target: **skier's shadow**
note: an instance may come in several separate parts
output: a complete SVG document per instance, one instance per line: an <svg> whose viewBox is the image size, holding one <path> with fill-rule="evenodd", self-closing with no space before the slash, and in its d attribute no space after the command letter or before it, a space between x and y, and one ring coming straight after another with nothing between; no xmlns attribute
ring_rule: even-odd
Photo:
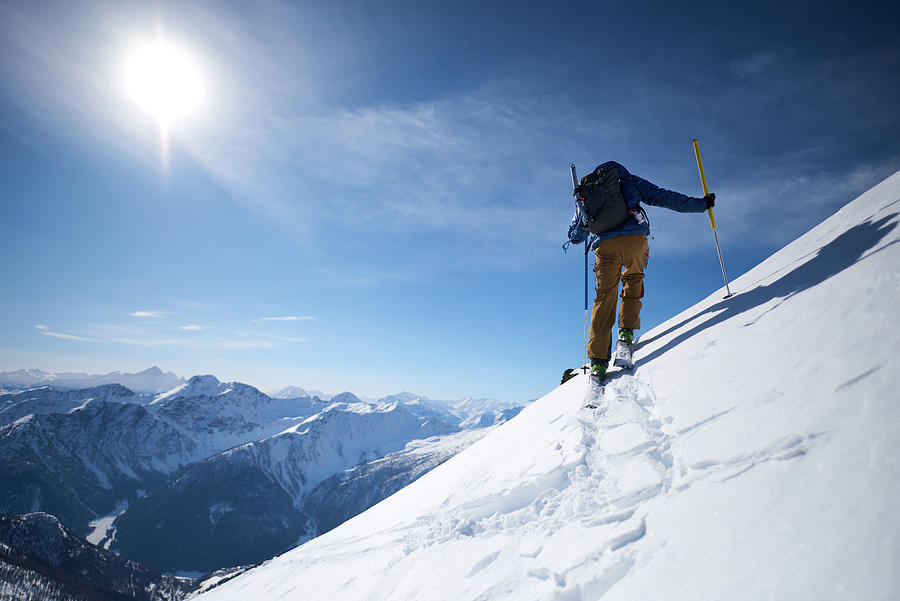
<svg viewBox="0 0 900 601"><path fill-rule="evenodd" d="M895 229L898 223L895 219L900 213L896 212L876 221L872 218L851 228L818 250L817 254L770 284L757 287L716 304L647 339L640 339L635 346L636 350L681 328L690 322L708 314L714 314L711 318L680 334L661 347L636 361L636 365L648 363L677 345L708 328L775 299L781 300L766 312L766 314L794 295L821 283L857 262L899 242L895 240L868 254L882 239ZM746 325L752 325L763 316L759 315Z"/></svg>

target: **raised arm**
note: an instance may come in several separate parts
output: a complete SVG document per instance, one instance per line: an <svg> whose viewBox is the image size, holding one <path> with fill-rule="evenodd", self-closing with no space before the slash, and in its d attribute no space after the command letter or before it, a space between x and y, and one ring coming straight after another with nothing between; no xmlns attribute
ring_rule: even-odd
<svg viewBox="0 0 900 601"><path fill-rule="evenodd" d="M631 173L631 181L640 194L642 201L648 204L665 208L684 213L698 213L706 211L707 205L704 199L689 196L659 187L652 183Z"/></svg>

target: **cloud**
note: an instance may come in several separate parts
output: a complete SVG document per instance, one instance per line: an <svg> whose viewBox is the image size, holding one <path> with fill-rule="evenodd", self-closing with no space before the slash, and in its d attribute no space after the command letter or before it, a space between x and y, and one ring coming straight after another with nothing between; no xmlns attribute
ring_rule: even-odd
<svg viewBox="0 0 900 601"><path fill-rule="evenodd" d="M87 342L96 342L79 336L57 332L46 330L40 330L39 333L46 336L62 339L69 340Z"/></svg>
<svg viewBox="0 0 900 601"><path fill-rule="evenodd" d="M310 339L303 337L280 336L252 333L236 332L233 334L243 339L235 340L226 340L215 343L218 348L234 350L257 349L268 349L281 347L286 344L307 343Z"/></svg>
<svg viewBox="0 0 900 601"><path fill-rule="evenodd" d="M199 161L243 203L256 209L270 220L307 232L311 225L331 225L324 231L391 232L414 226L424 231L447 232L468 237L481 237L491 231L500 236L515 236L497 228L496 223L528 224L545 203L547 183L542 169L528 169L523 165L540 165L547 149L562 146L573 123L584 122L569 105L556 99L526 100L517 90L483 89L444 99L407 105L325 109L315 113L245 114L246 127L230 129L227 135L189 137L187 141ZM514 191L509 189L510 181L516 182Z"/></svg>
<svg viewBox="0 0 900 601"><path fill-rule="evenodd" d="M190 325L181 326L179 329L189 331L200 331L204 330L213 329L209 326L205 326L196 324L188 324Z"/></svg>
<svg viewBox="0 0 900 601"><path fill-rule="evenodd" d="M720 232L727 232L731 244L746 246L763 244L773 249L781 247L799 234L805 232L873 186L896 171L900 156L883 162L847 167L841 170L816 170L787 174L779 167L759 168L742 181L731 181L722 187L721 202L717 197L716 218Z"/></svg>
<svg viewBox="0 0 900 601"><path fill-rule="evenodd" d="M141 310L130 313L129 315L133 317L146 318L158 318L172 313L168 312L153 310L147 311Z"/></svg>
<svg viewBox="0 0 900 601"><path fill-rule="evenodd" d="M46 336L60 339L77 341L88 342L94 342L94 341L80 336L53 331L49 326L42 324L37 324L34 326L38 332L38 333Z"/></svg>
<svg viewBox="0 0 900 601"><path fill-rule="evenodd" d="M262 317L251 320L255 322L274 321L310 321L315 319L310 316L292 316L288 316L270 317Z"/></svg>
<svg viewBox="0 0 900 601"><path fill-rule="evenodd" d="M423 264L433 273L531 269L561 248L571 211L567 165L589 149L611 145L619 126L579 113L574 105L562 97L533 97L519 88L501 85L465 92L452 97L406 105L367 106L355 108L327 107L311 113L256 111L224 134L188 137L186 143L195 158L233 198L258 217L290 235L313 256L310 265L323 265L321 276L353 288L422 279ZM340 259L342 269L328 268Z"/></svg>
<svg viewBox="0 0 900 601"><path fill-rule="evenodd" d="M729 71L738 77L743 79L764 71L770 68L778 62L778 58L776 54L772 52L763 52L734 59L729 65Z"/></svg>
<svg viewBox="0 0 900 601"><path fill-rule="evenodd" d="M270 349L278 347L279 345L276 341L270 340L240 340L236 341L227 341L218 343L217 347L222 349L233 350L264 349Z"/></svg>
<svg viewBox="0 0 900 601"><path fill-rule="evenodd" d="M57 332L42 324L38 324L34 327L43 335L60 339L100 344L116 344L154 348L176 345L185 341L177 339L160 337L155 333L143 329L122 327L111 325L91 325L76 334Z"/></svg>

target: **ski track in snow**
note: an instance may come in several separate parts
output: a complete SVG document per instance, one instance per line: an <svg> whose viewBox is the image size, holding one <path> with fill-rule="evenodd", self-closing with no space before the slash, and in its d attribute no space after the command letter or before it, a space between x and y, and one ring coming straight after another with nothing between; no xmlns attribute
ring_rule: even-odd
<svg viewBox="0 0 900 601"><path fill-rule="evenodd" d="M670 436L663 431L664 422L657 415L652 390L629 372L613 372L605 387L605 398L599 409L579 409L575 418L580 428L579 463L563 466L508 492L501 498L493 497L462 506L440 518L424 518L403 543L403 556L450 541L459 536L500 539L491 547L504 549L475 559L465 577L472 580L495 563L514 564L541 585L530 591L516 591L523 598L571 600L597 599L628 574L635 562L635 552L629 547L647 535L645 503L672 490L674 475ZM567 536L581 536L593 542L589 555L573 555L566 547L581 547ZM486 590L473 583L472 592L481 592L472 598L507 597L495 585ZM581 375L581 386L587 386L588 376ZM374 591L373 599L384 593L389 591Z"/></svg>
<svg viewBox="0 0 900 601"><path fill-rule="evenodd" d="M552 578L561 589L557 591L556 599L577 600L598 599L628 574L635 562L636 552L629 547L648 534L646 515L652 511L655 499L683 492L699 481L725 482L769 461L783 461L804 455L823 433L803 433L783 437L756 451L722 459L709 460L688 464L673 455L673 445L702 427L730 413L735 407L710 416L689 427L677 430L671 426L672 418L660 416L652 386L630 371L612 372L605 388L604 402L596 409L583 409L577 417L583 429L584 463L572 472L570 488L562 491L549 491L540 502L545 507L557 506L565 509L553 513L540 528L553 533L574 518L588 531L597 530L596 540L606 541L581 563L562 573L534 573L538 578Z"/></svg>

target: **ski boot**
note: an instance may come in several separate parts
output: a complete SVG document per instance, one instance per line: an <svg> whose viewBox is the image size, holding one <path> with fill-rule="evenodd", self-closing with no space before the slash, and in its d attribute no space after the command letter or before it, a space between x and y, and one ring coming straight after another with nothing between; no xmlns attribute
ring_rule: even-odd
<svg viewBox="0 0 900 601"><path fill-rule="evenodd" d="M632 347L634 336L633 330L629 328L620 328L615 353L614 365L626 369L633 369Z"/></svg>
<svg viewBox="0 0 900 601"><path fill-rule="evenodd" d="M585 396L585 407L593 409L599 407L604 398L604 382L608 365L608 359L598 359L590 358L590 373L589 380Z"/></svg>

